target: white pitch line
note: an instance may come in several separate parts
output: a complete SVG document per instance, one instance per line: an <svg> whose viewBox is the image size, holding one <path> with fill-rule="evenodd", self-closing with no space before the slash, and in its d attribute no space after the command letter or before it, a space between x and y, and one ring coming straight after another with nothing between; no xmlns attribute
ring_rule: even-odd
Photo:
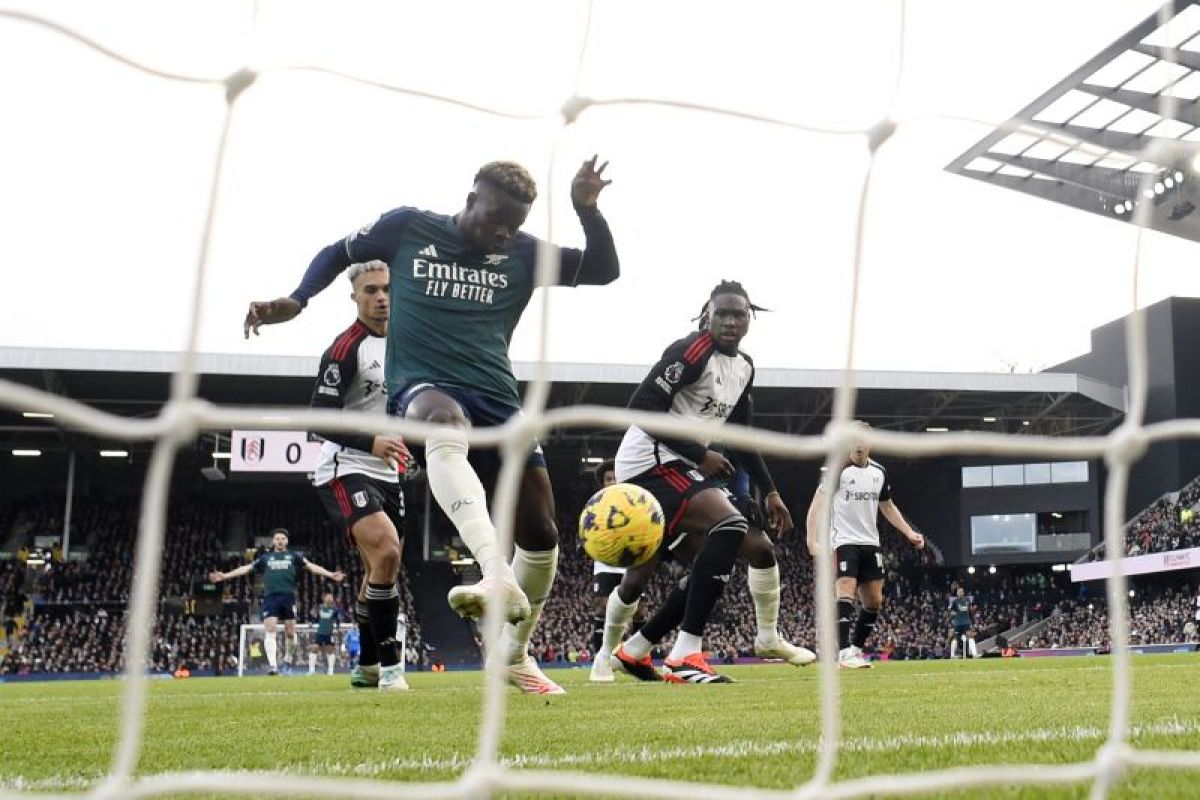
<svg viewBox="0 0 1200 800"><path fill-rule="evenodd" d="M506 767L547 769L604 766L625 763L649 764L686 759L714 758L739 759L815 753L820 745L816 739L764 741L743 740L717 745L660 748L642 747L612 749L564 755L514 755L501 759ZM865 737L844 740L840 746L841 753L879 753L913 749L944 749L950 747L990 746L1037 742L1071 742L1104 741L1108 734L1107 729L1089 726L1063 726L1059 727L1000 733L985 731L955 731L933 736L902 735L885 738ZM393 772L441 773L462 771L472 765L475 756L457 753L448 757L396 758L366 763L328 762L308 762L286 765L275 771L280 774L370 778ZM76 775L55 775L34 779L19 777L0 778L0 789L29 790L77 790L90 788L104 776L97 773L90 777ZM1173 718L1132 727L1132 738L1147 736L1200 736L1200 722ZM252 771L237 770L223 773L232 777Z"/></svg>

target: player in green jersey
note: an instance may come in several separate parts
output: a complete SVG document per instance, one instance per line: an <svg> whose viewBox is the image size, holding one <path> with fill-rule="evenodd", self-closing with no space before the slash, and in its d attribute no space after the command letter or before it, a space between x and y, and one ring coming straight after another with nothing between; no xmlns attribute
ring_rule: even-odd
<svg viewBox="0 0 1200 800"><path fill-rule="evenodd" d="M514 536L516 547L511 567L498 548L484 489L500 465L496 450L467 451L466 428L502 425L520 412L520 401L508 354L510 338L535 288L535 267L540 241L520 231L537 195L536 183L524 168L512 162L490 162L477 172L463 209L451 216L402 206L319 252L291 296L251 303L243 325L246 336L264 324L283 323L298 315L306 303L353 263L382 259L390 265L390 310L385 373L391 413L441 426L414 453L425 462L433 495L479 563L484 578L477 584L452 588L448 600L460 615L471 618L482 616L490 588L498 583L509 625L499 651L507 663L510 681L527 693L560 694L563 690L543 674L528 653L528 642L555 577L558 539L552 489L540 447L529 455L519 496ZM571 183L571 198L585 235L585 249L559 248L550 281L559 286L604 285L619 277L619 265L611 231L596 205L599 194L609 183L595 157L584 162Z"/></svg>
<svg viewBox="0 0 1200 800"><path fill-rule="evenodd" d="M972 629L972 612L973 598L965 594L964 588L960 586L957 590L956 595L950 599L949 608L952 614L952 625L954 633L951 643L951 659L956 658L958 649L961 644L963 659L977 657L976 644Z"/></svg>
<svg viewBox="0 0 1200 800"><path fill-rule="evenodd" d="M322 603L317 610L317 627L314 643L309 645L308 663L309 667L308 674L315 675L319 653L324 654L327 660L327 675L333 675L336 663L336 653L333 643L333 634L340 627L339 610L334 604L334 597L332 593L325 593Z"/></svg>
<svg viewBox="0 0 1200 800"><path fill-rule="evenodd" d="M209 573L209 579L216 583L241 577L253 570L263 573L263 597L261 609L265 635L264 646L269 666L269 674L278 674L276 632L279 619L283 619L285 626L285 663L290 664L294 658L296 643L295 620L295 600L297 579L301 568L340 584L344 579L344 573L340 570L333 572L307 559L300 553L288 549L289 538L286 529L278 528L273 531L272 548L251 562L227 572L214 570Z"/></svg>

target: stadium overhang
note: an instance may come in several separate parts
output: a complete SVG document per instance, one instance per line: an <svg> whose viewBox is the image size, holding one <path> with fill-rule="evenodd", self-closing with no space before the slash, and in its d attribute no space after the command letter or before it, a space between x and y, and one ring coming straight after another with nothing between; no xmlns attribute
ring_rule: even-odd
<svg viewBox="0 0 1200 800"><path fill-rule="evenodd" d="M1200 170L1195 166L1200 147L1200 7L1195 0L1174 0L1157 13L1145 19L950 163L947 171L1128 223L1144 215L1145 225L1158 231L1200 242Z"/></svg>
<svg viewBox="0 0 1200 800"><path fill-rule="evenodd" d="M858 390L856 416L880 428L914 431L938 428L1069 435L1102 434L1119 424L1126 407L1126 387L1110 385L1073 373L976 373L859 371L853 377ZM148 416L157 413L169 395L170 376L182 365L182 354L173 352L0 348L0 378L54 392L109 412L129 416ZM307 403L319 359L306 357L204 353L197 357L201 397L218 404L283 406ZM844 376L839 370L762 369L756 373L755 407L757 425L794 434L818 434L830 418L834 392ZM584 404L624 407L633 389L646 374L647 365L549 364L552 407ZM0 414L0 449L18 447L58 450L91 445L93 441L57 427L52 419L27 418L22 413L38 409L1 409ZM553 440L612 440L620 431L574 430L554 432ZM518 362L513 368L523 383L534 375L534 364Z"/></svg>

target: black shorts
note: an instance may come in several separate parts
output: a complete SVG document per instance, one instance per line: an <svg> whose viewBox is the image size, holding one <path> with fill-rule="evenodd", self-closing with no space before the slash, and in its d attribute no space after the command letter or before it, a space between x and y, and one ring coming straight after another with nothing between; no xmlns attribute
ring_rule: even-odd
<svg viewBox="0 0 1200 800"><path fill-rule="evenodd" d="M971 624L955 624L953 627L957 637L961 637L965 635L971 628Z"/></svg>
<svg viewBox="0 0 1200 800"><path fill-rule="evenodd" d="M862 545L848 544L836 548L836 565L838 578L851 577L862 583L880 580L884 579L884 557L881 548L871 545Z"/></svg>
<svg viewBox="0 0 1200 800"><path fill-rule="evenodd" d="M295 605L295 595L291 593L272 593L264 595L261 606L261 618L265 620L270 617L274 617L280 620L296 620Z"/></svg>
<svg viewBox="0 0 1200 800"><path fill-rule="evenodd" d="M663 542L667 551L673 550L688 532L677 529L693 496L707 489L716 489L724 493L732 501L732 495L721 483L704 475L683 461L677 460L659 465L625 481L647 490L658 500L666 521Z"/></svg>
<svg viewBox="0 0 1200 800"><path fill-rule="evenodd" d="M593 587L594 595L598 597L608 597L620 584L624 576L623 573L603 572L594 574Z"/></svg>
<svg viewBox="0 0 1200 800"><path fill-rule="evenodd" d="M319 646L332 646L332 634L321 634L317 633L315 637L315 643Z"/></svg>
<svg viewBox="0 0 1200 800"><path fill-rule="evenodd" d="M353 544L351 529L358 520L381 511L386 514L402 536L405 512L403 495L399 484L380 480L356 473L348 473L317 487L318 494L330 518L336 523L343 526L349 541Z"/></svg>

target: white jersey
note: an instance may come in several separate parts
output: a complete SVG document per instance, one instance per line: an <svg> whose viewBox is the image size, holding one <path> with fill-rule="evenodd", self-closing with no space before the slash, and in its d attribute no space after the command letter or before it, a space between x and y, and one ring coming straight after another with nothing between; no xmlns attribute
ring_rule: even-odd
<svg viewBox="0 0 1200 800"><path fill-rule="evenodd" d="M709 334L703 332L693 334L672 344L636 391L630 407L665 411L670 415L691 420L723 421L734 416L735 409L746 419L734 420L747 425L749 416L745 401L753 381L754 367L749 358L739 351L730 356L720 352ZM698 455L694 458L672 447L636 426L631 426L626 432L615 458L615 474L618 481L625 481L664 463L680 459L694 467L710 442L689 440L681 444L690 445Z"/></svg>
<svg viewBox="0 0 1200 800"><path fill-rule="evenodd" d="M373 333L359 320L341 334L323 355L311 402L312 407L336 408L384 414L386 409L386 393L384 385L384 361L386 338ZM325 440L322 444L313 477L313 484L320 486L338 477L353 473L392 483L399 483L399 471L371 453L373 434L321 433Z"/></svg>
<svg viewBox="0 0 1200 800"><path fill-rule="evenodd" d="M852 544L880 547L880 539L877 522L879 502L890 499L890 489L885 469L876 461L868 460L867 466L860 467L851 462L843 467L838 478L832 505L831 533L834 548Z"/></svg>

